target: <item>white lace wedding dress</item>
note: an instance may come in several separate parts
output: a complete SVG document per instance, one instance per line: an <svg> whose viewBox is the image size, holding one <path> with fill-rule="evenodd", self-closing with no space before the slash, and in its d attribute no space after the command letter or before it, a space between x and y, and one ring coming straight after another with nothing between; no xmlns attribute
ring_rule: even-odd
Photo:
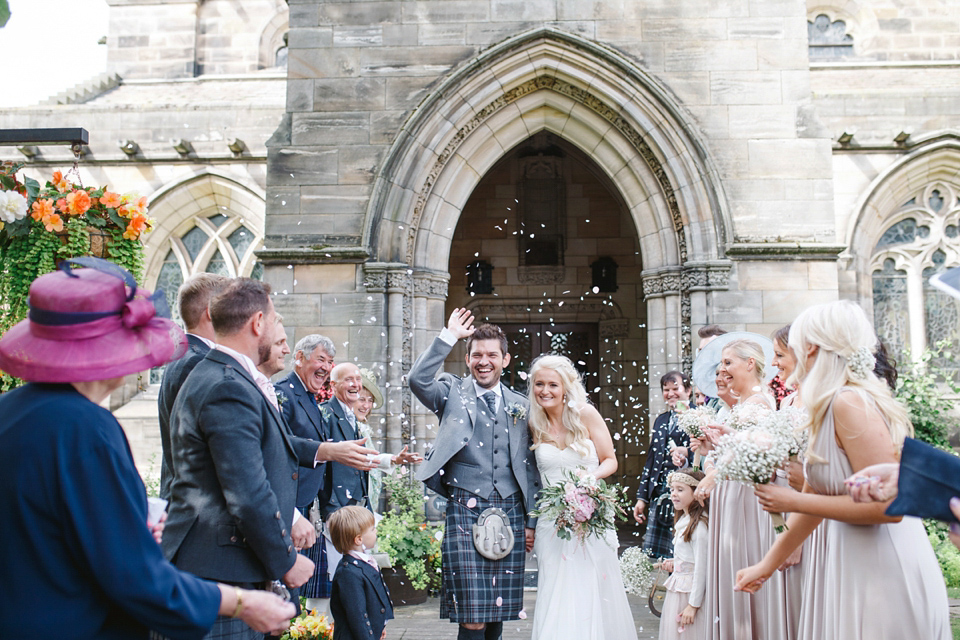
<svg viewBox="0 0 960 640"><path fill-rule="evenodd" d="M537 524L534 550L538 564L538 587L532 635L533 640L636 640L636 630L622 581L617 553L618 542L615 530L609 530L603 538L590 536L581 545L574 536L569 542L557 537L553 521L541 518ZM588 440L589 455L583 457L570 447L561 450L549 443L542 443L535 452L543 487L561 481L564 471L583 467L590 473L600 465L593 442Z"/></svg>

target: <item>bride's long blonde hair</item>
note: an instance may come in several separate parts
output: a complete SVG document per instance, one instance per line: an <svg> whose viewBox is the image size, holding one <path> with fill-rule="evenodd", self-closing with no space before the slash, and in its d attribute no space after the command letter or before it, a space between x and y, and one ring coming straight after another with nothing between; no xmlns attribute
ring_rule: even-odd
<svg viewBox="0 0 960 640"><path fill-rule="evenodd" d="M544 410L536 400L535 389L535 380L538 373L545 369L553 370L558 374L562 382L564 396L561 420L565 433L565 442L559 444L572 447L576 452L585 456L590 454L586 443L589 439L589 433L581 419L581 408L587 401L586 391L579 374L570 360L562 355L542 355L533 362L528 377L528 395L530 410L528 423L531 430L533 443L530 449L535 449L546 440L551 440L548 430L549 422Z"/></svg>
<svg viewBox="0 0 960 640"><path fill-rule="evenodd" d="M852 357L860 351L871 354L875 351L878 341L872 325L861 307L849 301L838 301L808 308L792 323L789 334L789 346L796 353L797 365L787 384L803 383L799 387L800 398L808 412L811 437L808 451L812 451L818 435L837 391L844 387L852 389L867 405L874 404L881 416L885 417L894 446L898 453L906 436L912 436L913 431L906 408L893 397L887 385L876 377L872 370L854 372L850 366ZM807 353L814 345L818 350L811 367L807 367Z"/></svg>

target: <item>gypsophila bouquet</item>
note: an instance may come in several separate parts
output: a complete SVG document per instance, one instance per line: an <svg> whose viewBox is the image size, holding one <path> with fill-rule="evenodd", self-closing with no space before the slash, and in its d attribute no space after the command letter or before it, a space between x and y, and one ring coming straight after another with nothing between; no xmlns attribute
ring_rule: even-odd
<svg viewBox="0 0 960 640"><path fill-rule="evenodd" d="M773 410L763 405L752 403L734 405L726 419L725 425L735 431L740 431L755 427L763 423L769 419L769 414L773 413Z"/></svg>
<svg viewBox="0 0 960 640"><path fill-rule="evenodd" d="M625 589L627 593L640 596L647 596L654 578L652 562L647 554L639 547L630 547L623 552L620 559L620 568Z"/></svg>
<svg viewBox="0 0 960 640"><path fill-rule="evenodd" d="M325 615L317 614L316 610L308 611L304 608L300 616L294 618L286 632L281 636L281 640L298 640L302 639L315 640L333 640L334 623Z"/></svg>
<svg viewBox="0 0 960 640"><path fill-rule="evenodd" d="M539 495L538 508L532 512L533 517L547 518L554 521L558 537L565 540L570 540L574 534L581 544L590 534L602 537L605 532L614 528L615 519L626 520L626 515L619 503L620 499L618 488L614 485L610 485L579 468L576 473L569 471L564 472L565 479L542 489Z"/></svg>
<svg viewBox="0 0 960 640"><path fill-rule="evenodd" d="M805 412L795 407L784 407L779 410L775 423L783 432L783 437L787 439L791 457L799 457L805 454L809 441L809 430L804 427L807 419Z"/></svg>
<svg viewBox="0 0 960 640"><path fill-rule="evenodd" d="M785 430L779 422L786 419L778 416L778 412L768 410L763 419L755 426L723 436L719 441L713 455L718 478L722 480L732 480L751 485L770 483L775 476L776 470L784 464L790 455L790 440L784 436ZM779 533L787 529L786 524L781 513L771 513L775 531Z"/></svg>
<svg viewBox="0 0 960 640"><path fill-rule="evenodd" d="M688 407L683 403L677 403L678 425L686 434L692 438L696 438L701 439L705 437L703 429L709 425L718 423L719 421L715 410L705 405L692 409ZM701 455L697 449L694 454L694 459L693 463L694 467L699 467Z"/></svg>

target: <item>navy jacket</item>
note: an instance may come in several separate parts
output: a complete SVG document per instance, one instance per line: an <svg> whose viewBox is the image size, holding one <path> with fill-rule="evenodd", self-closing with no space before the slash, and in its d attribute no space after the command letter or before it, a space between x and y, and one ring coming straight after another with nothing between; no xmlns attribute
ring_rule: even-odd
<svg viewBox="0 0 960 640"><path fill-rule="evenodd" d="M252 378L237 360L220 350L212 349L188 376L175 402L171 423L171 437L175 469L168 517L162 543L163 552L180 568L205 578L234 583L254 583L281 578L293 565L297 555L290 535L300 463L312 467L319 442L293 437L276 409L269 403Z"/></svg>
<svg viewBox="0 0 960 640"><path fill-rule="evenodd" d="M665 489L667 475L677 469L672 460L670 442L677 446L689 447L689 437L678 425L676 420L671 420L674 412L668 411L659 415L655 421L652 436L638 490L637 499L642 500L650 507Z"/></svg>
<svg viewBox="0 0 960 640"><path fill-rule="evenodd" d="M191 334L187 334L189 349L181 358L165 366L158 398L159 419L162 453L159 497L169 500L170 489L173 467L169 428L171 412L178 392L189 374L193 369L206 355L210 349L204 341Z"/></svg>
<svg viewBox="0 0 960 640"><path fill-rule="evenodd" d="M286 378L274 384L280 406L280 410L286 423L294 435L323 442L329 438L323 431L323 421L314 395L306 389L294 370ZM326 470L326 462L309 469L301 469L298 482L296 506L306 508L317 498L322 488Z"/></svg>
<svg viewBox="0 0 960 640"><path fill-rule="evenodd" d="M342 557L334 575L330 604L330 609L334 619L334 640L380 640L387 621L394 618L392 602L381 573L366 563L348 554Z"/></svg>
<svg viewBox="0 0 960 640"><path fill-rule="evenodd" d="M166 561L146 525L147 507L145 491L121 426L109 411L89 401L69 385L29 384L0 396L0 513L3 519L0 535L0 638L15 639L60 635L75 640L148 638L148 627L171 639L200 639L209 631L216 617L221 595L216 585L180 571Z"/></svg>
<svg viewBox="0 0 960 640"><path fill-rule="evenodd" d="M341 506L358 505L370 508L368 497L368 473L337 462L329 462L320 499L320 510L324 520ZM334 397L319 406L323 417L324 431L330 441L339 442L357 439L356 430L350 423L338 399Z"/></svg>

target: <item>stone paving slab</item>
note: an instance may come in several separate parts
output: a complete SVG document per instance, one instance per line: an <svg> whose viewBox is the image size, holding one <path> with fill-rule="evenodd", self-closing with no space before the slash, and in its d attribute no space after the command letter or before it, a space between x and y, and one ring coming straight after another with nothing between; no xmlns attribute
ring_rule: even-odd
<svg viewBox="0 0 960 640"><path fill-rule="evenodd" d="M444 619L439 619L439 598L430 598L425 604L399 607L395 609L395 619L387 624L387 640L428 640L455 639L457 635L457 626ZM659 632L659 620L649 611L645 599L633 596L628 597L640 640L657 639ZM518 620L505 623L502 640L530 640L537 593L533 591L526 591L524 597L524 609L528 616L526 620Z"/></svg>

